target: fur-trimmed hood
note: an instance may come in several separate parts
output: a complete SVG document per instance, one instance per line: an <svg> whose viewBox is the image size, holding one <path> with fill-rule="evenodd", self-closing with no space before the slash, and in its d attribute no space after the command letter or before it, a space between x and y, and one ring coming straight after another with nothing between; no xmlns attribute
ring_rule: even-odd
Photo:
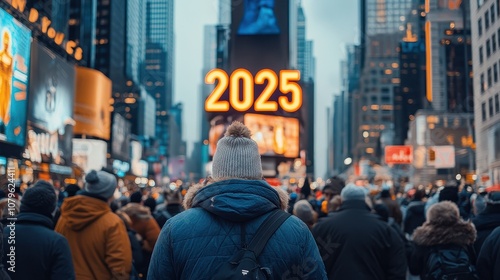
<svg viewBox="0 0 500 280"><path fill-rule="evenodd" d="M288 194L280 189L274 188L262 180L251 180L232 179L211 183L205 186L200 184L191 187L185 195L183 205L186 210L191 208L200 207L210 212L227 220L240 222L253 219L274 209L281 209L286 211L288 207Z"/></svg>
<svg viewBox="0 0 500 280"><path fill-rule="evenodd" d="M430 207L427 213L427 221L420 227L415 230L413 234L413 240L417 245L428 246L451 244L464 246L474 244L476 237L476 230L473 224L469 221L467 222L462 220L459 215L458 207L453 203L445 200Z"/></svg>
<svg viewBox="0 0 500 280"><path fill-rule="evenodd" d="M137 203L129 203L120 210L126 213L132 220L147 220L151 218L152 216L149 208Z"/></svg>

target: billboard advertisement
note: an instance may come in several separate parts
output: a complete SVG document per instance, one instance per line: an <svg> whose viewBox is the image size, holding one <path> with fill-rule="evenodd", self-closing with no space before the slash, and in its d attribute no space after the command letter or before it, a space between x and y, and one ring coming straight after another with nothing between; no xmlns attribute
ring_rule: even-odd
<svg viewBox="0 0 500 280"><path fill-rule="evenodd" d="M243 17L238 27L238 35L262 35L266 34L271 35L280 33L280 29L277 23L274 8L275 10L275 0L245 0L244 3L244 10Z"/></svg>
<svg viewBox="0 0 500 280"><path fill-rule="evenodd" d="M73 154L72 159L73 163L77 165L83 169L87 173L91 170L100 170L104 167L106 167L107 159L106 160L107 150L107 143L101 140L79 139L73 139Z"/></svg>
<svg viewBox="0 0 500 280"><path fill-rule="evenodd" d="M252 114L245 114L241 120L250 130L252 134L252 139L257 142L260 154L263 156L276 156L290 158L295 158L299 157L300 145L300 127L298 119L281 117L279 116ZM216 118L211 127L209 133L209 152L212 157L217 147L217 143L224 135L226 130L230 123L221 118Z"/></svg>
<svg viewBox="0 0 500 280"><path fill-rule="evenodd" d="M27 108L28 104L27 100L28 90L30 59L31 35L31 30L24 26L5 11L0 8L0 144L5 143L12 144L24 148L26 136Z"/></svg>
<svg viewBox="0 0 500 280"><path fill-rule="evenodd" d="M131 173L134 175L143 177L147 177L148 175L148 167L149 169L148 163L144 160L142 160L142 154L143 148L141 143L137 141L133 141L130 143L131 151Z"/></svg>
<svg viewBox="0 0 500 280"><path fill-rule="evenodd" d="M67 62L60 57L38 43L34 42L33 45L30 90L29 98L30 102L30 106L28 121L28 127L27 148L30 160L34 162L46 162L64 165L70 165L72 158L72 150L73 128L74 124L73 115L73 107L75 87L75 66Z"/></svg>
<svg viewBox="0 0 500 280"><path fill-rule="evenodd" d="M113 114L112 137L112 147L111 151L113 156L122 160L128 161L130 157L130 143L131 123L124 118L124 117L119 114Z"/></svg>
<svg viewBox="0 0 500 280"><path fill-rule="evenodd" d="M102 73L93 69L82 67L76 67L76 90L74 110L74 118L76 122L74 130L74 135L85 135L99 138L105 140L110 140L110 135L111 117L110 102L112 90L112 81Z"/></svg>
<svg viewBox="0 0 500 280"><path fill-rule="evenodd" d="M451 145L446 145L444 146L432 146L429 148L428 165L433 166L437 169L446 169L455 168L456 164L455 147Z"/></svg>
<svg viewBox="0 0 500 280"><path fill-rule="evenodd" d="M412 164L413 162L413 146L386 146L385 149L385 163L388 164Z"/></svg>

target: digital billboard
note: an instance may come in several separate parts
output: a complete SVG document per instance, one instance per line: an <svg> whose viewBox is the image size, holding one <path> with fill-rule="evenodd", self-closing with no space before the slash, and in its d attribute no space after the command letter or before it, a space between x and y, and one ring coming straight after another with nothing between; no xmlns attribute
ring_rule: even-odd
<svg viewBox="0 0 500 280"><path fill-rule="evenodd" d="M130 143L131 123L122 116L116 113L113 116L111 150L113 157L126 161L130 160Z"/></svg>
<svg viewBox="0 0 500 280"><path fill-rule="evenodd" d="M30 106L28 124L28 140L27 147L30 159L34 162L46 162L65 165L70 165L72 158L72 145L74 121L73 116L73 106L75 90L75 66L69 63L35 41L33 45L30 90Z"/></svg>
<svg viewBox="0 0 500 280"><path fill-rule="evenodd" d="M250 130L252 135L252 139L257 142L259 153L263 156L273 156L291 158L296 158L299 156L300 142L300 127L298 119L267 115L253 114L244 114L242 121ZM223 137L227 128L230 123L221 118L216 118L209 132L209 150L211 157L215 153L218 141Z"/></svg>
<svg viewBox="0 0 500 280"><path fill-rule="evenodd" d="M11 144L21 147L25 146L26 133L27 111L27 98L29 78L31 32L28 28L24 26L5 11L0 8L0 142Z"/></svg>
<svg viewBox="0 0 500 280"><path fill-rule="evenodd" d="M260 35L267 34L271 35L280 33L280 30L278 26L274 10L275 6L275 0L244 0L244 14L238 28L238 35Z"/></svg>
<svg viewBox="0 0 500 280"><path fill-rule="evenodd" d="M102 73L93 69L82 67L76 67L76 92L74 110L74 116L76 123L74 130L75 135L83 135L95 137L105 140L110 140L110 134L111 118L110 103L112 88L112 81Z"/></svg>
<svg viewBox="0 0 500 280"><path fill-rule="evenodd" d="M101 140L87 139L73 139L73 157L72 155L73 163L82 168L85 172L89 172L91 170L100 170L106 166L107 143Z"/></svg>

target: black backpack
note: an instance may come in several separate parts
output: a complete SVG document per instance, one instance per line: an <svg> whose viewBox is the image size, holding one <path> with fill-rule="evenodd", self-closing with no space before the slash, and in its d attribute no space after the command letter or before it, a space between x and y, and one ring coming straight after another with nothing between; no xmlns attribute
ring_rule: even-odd
<svg viewBox="0 0 500 280"><path fill-rule="evenodd" d="M257 280L260 279L271 279L272 272L269 268L260 266L257 260L270 238L286 219L292 215L282 210L274 210L259 228L247 248L241 248L226 262L221 265L217 270L216 274L211 278L214 280L247 279Z"/></svg>
<svg viewBox="0 0 500 280"><path fill-rule="evenodd" d="M479 279L475 266L471 263L469 254L462 246L450 246L444 247L438 246L433 248L427 260L425 279L434 280L474 280Z"/></svg>

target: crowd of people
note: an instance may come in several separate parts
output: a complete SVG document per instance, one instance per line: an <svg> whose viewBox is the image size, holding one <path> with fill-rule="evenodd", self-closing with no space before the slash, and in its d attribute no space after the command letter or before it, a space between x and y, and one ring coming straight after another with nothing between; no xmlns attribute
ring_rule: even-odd
<svg viewBox="0 0 500 280"><path fill-rule="evenodd" d="M271 187L263 178L261 161L257 145L250 137L250 132L243 124L235 122L228 129L225 136L219 141L213 160L212 174L203 183L190 187L185 194L179 189L166 189L158 200L141 190L115 200L117 181L114 175L104 170L88 172L84 186L69 185L59 194L50 182L41 180L15 197L0 199L1 232L0 245L0 279L271 279L500 279L500 188L477 188L452 181L441 187L429 188L407 186L400 189L384 182L368 186L360 181L346 182L336 177L329 179L324 187L312 190L306 178L304 185L297 189Z"/></svg>

